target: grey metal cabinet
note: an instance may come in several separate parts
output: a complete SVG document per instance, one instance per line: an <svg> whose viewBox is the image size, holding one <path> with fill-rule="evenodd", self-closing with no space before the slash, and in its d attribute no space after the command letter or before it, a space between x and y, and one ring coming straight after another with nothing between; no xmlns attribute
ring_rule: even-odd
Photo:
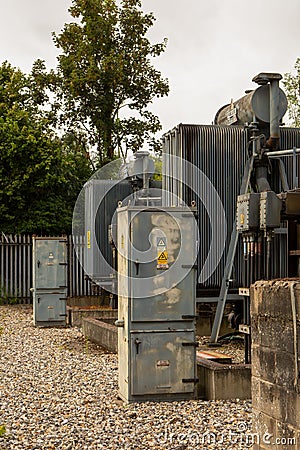
<svg viewBox="0 0 300 450"><path fill-rule="evenodd" d="M128 402L152 400L179 400L193 398L196 380L195 315L195 266L198 238L194 211L184 207L168 208L156 208L136 206L129 206L117 209L118 237L118 294L119 308L118 317L119 391L121 398Z"/></svg>
<svg viewBox="0 0 300 450"><path fill-rule="evenodd" d="M195 340L193 331L188 332L183 330L174 332L164 332L138 333L131 335L132 370L131 385L131 391L132 395L158 395L164 397L163 394L171 394L175 396L178 394L189 394L194 392L194 382L186 380L194 379L195 374L194 361L194 347L184 347L182 343L191 343Z"/></svg>
<svg viewBox="0 0 300 450"><path fill-rule="evenodd" d="M66 310L67 288L67 238L48 238L33 237L33 314L34 324L38 326L62 326L66 325Z"/></svg>

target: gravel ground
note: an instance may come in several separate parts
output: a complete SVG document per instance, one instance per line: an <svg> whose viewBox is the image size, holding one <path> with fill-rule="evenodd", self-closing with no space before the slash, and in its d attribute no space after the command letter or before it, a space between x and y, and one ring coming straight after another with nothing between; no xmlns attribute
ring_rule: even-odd
<svg viewBox="0 0 300 450"><path fill-rule="evenodd" d="M86 341L79 329L73 328L58 329L60 328L43 329L35 328L32 323L32 311L30 307L18 306L0 306L0 436L0 449L24 450L29 449L68 449L89 450L104 449L129 450L158 449L164 450L215 449L243 449L251 447L246 443L251 429L251 403L246 401L200 401L148 403L126 405L118 399L117 384L117 357Z"/></svg>
<svg viewBox="0 0 300 450"><path fill-rule="evenodd" d="M197 336L197 340L199 344L198 350L211 350L231 356L233 364L243 364L245 360L245 355L244 342L239 338L235 337L229 338L224 342L223 340L221 345L216 347L209 347L210 336Z"/></svg>

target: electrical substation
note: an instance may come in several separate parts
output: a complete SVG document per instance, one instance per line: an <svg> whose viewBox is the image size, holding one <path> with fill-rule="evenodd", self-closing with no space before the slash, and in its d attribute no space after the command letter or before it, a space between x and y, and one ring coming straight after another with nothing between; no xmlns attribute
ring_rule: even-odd
<svg viewBox="0 0 300 450"><path fill-rule="evenodd" d="M212 125L180 124L162 136L162 181L154 181L153 176L155 169L147 151L137 151L133 160L122 166L117 179L92 179L84 186L84 268L90 281L99 285L110 294L110 306L118 310L119 395L125 401L193 399L198 379L196 365L196 321L204 307L213 313L210 341L212 347L217 345L225 309L230 304L229 320L233 331L244 337L245 350L244 363L251 364L251 307L250 286L258 280L267 280L300 277L300 191L299 187L300 153L300 129L285 127L282 121L287 108L287 99L279 84L282 75L276 73L260 73L251 80L258 86L240 99L229 103L219 110ZM52 310L54 296L41 298L41 292L46 293L46 285L39 285L37 275L34 293L35 324L60 320L44 313ZM40 273L45 257L47 274L51 269L49 247L44 256L39 256L36 249L36 273ZM57 294L57 299L64 298L64 293L49 285ZM61 309L59 318L65 314ZM61 279L61 286L67 284Z"/></svg>

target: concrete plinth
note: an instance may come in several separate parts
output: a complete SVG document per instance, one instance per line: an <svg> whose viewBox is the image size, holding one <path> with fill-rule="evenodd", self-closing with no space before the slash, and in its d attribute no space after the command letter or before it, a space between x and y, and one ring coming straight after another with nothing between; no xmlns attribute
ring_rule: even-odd
<svg viewBox="0 0 300 450"><path fill-rule="evenodd" d="M118 348L118 329L113 323L115 319L108 319L108 323L102 320L89 317L87 318L83 318L82 324L83 334L91 341L99 345L109 351L117 354Z"/></svg>
<svg viewBox="0 0 300 450"><path fill-rule="evenodd" d="M78 307L83 308L88 307L95 306L101 307L110 305L109 304L109 296L107 295L95 295L93 296L80 296L68 297L67 300L67 305L71 307Z"/></svg>
<svg viewBox="0 0 300 450"><path fill-rule="evenodd" d="M251 366L240 364L227 364L211 361L197 357L197 375L199 379L196 390L196 398L208 400L219 400L234 399L238 398L242 400L251 398ZM90 340L111 352L117 353L118 349L118 330L114 323L115 319L109 318L100 320L92 317L85 317L82 322L83 334Z"/></svg>
<svg viewBox="0 0 300 450"><path fill-rule="evenodd" d="M199 383L197 385L197 398L207 400L216 400L239 399L243 400L251 398L251 366L244 364L223 364L213 361L201 358L197 358L197 375L199 379Z"/></svg>
<svg viewBox="0 0 300 450"><path fill-rule="evenodd" d="M103 309L103 307L92 306L90 307L84 307L86 308L78 307L67 307L67 311L68 323L71 326L76 326L80 328L82 327L83 319L86 318L112 319L116 320L118 316L118 312L119 311L107 308Z"/></svg>

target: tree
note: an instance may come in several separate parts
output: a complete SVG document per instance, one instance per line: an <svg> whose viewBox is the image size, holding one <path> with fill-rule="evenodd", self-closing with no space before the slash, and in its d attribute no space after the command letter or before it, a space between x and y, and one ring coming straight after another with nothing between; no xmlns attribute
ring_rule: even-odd
<svg viewBox="0 0 300 450"><path fill-rule="evenodd" d="M300 57L296 61L294 68L297 73L287 73L284 75L283 82L285 88L285 92L288 100L288 111L289 117L292 122L292 125L296 127L300 127Z"/></svg>
<svg viewBox="0 0 300 450"><path fill-rule="evenodd" d="M69 11L76 21L65 25L60 35L54 35L54 43L61 51L57 71L52 73L52 84L57 93L57 104L63 105L61 119L65 126L75 134L79 131L84 134L89 145L96 148L100 165L120 154L125 156L127 147L136 152L146 141L150 147L156 148L157 143L152 135L161 129L159 118L146 108L155 98L167 95L169 90L168 81L162 78L161 73L152 66L152 59L160 55L165 49L166 41L152 45L146 35L149 29L154 23L155 19L152 13L144 14L141 10L141 0L132 0L74 0Z"/></svg>
<svg viewBox="0 0 300 450"><path fill-rule="evenodd" d="M27 232L31 233L58 234L70 232L74 204L83 184L89 177L91 172L89 165L82 150L70 135L60 139L53 133L51 124L46 116L40 108L44 103L43 91L33 79L32 74L28 77L5 61L0 68L0 231L7 233L20 233Z"/></svg>

